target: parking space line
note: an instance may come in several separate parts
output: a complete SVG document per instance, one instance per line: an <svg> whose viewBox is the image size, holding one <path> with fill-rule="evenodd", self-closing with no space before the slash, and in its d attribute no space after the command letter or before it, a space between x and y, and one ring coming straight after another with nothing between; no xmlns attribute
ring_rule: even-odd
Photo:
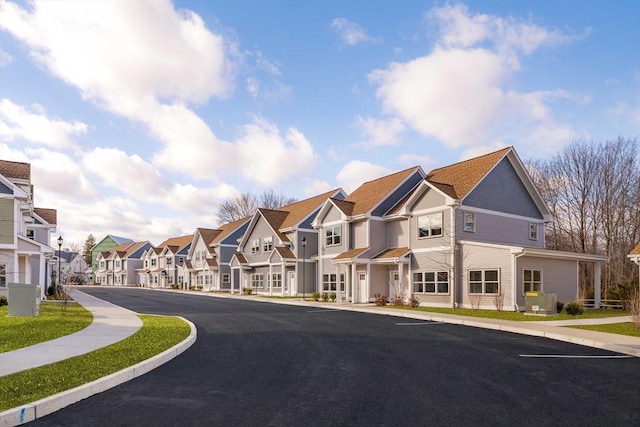
<svg viewBox="0 0 640 427"><path fill-rule="evenodd" d="M532 358L563 358L586 359L614 359L631 358L634 356L626 355L562 355L560 354L556 355L550 354L542 354L538 355L532 354L520 354L519 357Z"/></svg>
<svg viewBox="0 0 640 427"><path fill-rule="evenodd" d="M445 323L443 322L413 322L409 323L395 323L396 326L409 326L428 325L441 325Z"/></svg>

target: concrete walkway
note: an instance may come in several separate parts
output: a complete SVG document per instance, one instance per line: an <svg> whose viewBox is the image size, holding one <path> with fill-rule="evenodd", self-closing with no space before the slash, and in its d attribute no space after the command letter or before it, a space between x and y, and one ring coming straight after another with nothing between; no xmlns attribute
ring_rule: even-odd
<svg viewBox="0 0 640 427"><path fill-rule="evenodd" d="M123 340L138 331L142 325L141 319L133 312L74 289L71 293L72 298L83 306L93 314L93 321L91 325L80 331L54 340L45 342L13 351L0 353L0 377L33 368L53 363L90 352Z"/></svg>

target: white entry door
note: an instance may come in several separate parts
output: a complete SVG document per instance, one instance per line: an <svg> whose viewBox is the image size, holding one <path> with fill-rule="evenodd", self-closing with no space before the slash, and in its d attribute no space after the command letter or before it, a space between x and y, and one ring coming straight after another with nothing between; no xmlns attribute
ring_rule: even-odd
<svg viewBox="0 0 640 427"><path fill-rule="evenodd" d="M289 271L288 274L288 279L286 283L284 285L284 294L290 296L294 296L296 287L295 286L295 271Z"/></svg>
<svg viewBox="0 0 640 427"><path fill-rule="evenodd" d="M359 273L358 278L358 290L355 295L358 295L358 302L362 303L367 302L367 293L366 274L364 273Z"/></svg>
<svg viewBox="0 0 640 427"><path fill-rule="evenodd" d="M397 297L401 293L399 288L399 284L400 280L398 271L390 271L389 287L389 291L388 295L389 299L391 299Z"/></svg>

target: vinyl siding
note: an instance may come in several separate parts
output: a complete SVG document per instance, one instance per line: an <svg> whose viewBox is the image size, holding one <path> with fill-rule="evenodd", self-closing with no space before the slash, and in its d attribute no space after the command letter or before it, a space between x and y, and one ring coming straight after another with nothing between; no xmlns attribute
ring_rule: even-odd
<svg viewBox="0 0 640 427"><path fill-rule="evenodd" d="M444 206L446 201L444 196L438 192L429 188L414 204L414 205L410 207L412 211L419 211L425 209L436 208L434 207Z"/></svg>
<svg viewBox="0 0 640 427"><path fill-rule="evenodd" d="M412 214L409 220L409 233L412 233L411 238L411 245L412 249L430 248L437 247L450 247L451 245L450 223L451 211L448 207L441 211L431 212L428 214L435 214L439 212L442 213L443 220L442 224L443 232L442 236L419 238L418 221L418 217L422 216L422 214Z"/></svg>
<svg viewBox="0 0 640 427"><path fill-rule="evenodd" d="M386 238L388 248L399 247L404 247L408 246L408 238L407 234L408 222L404 217L403 219L395 220L387 223L386 231L387 233L387 240Z"/></svg>
<svg viewBox="0 0 640 427"><path fill-rule="evenodd" d="M542 215L508 159L504 158L498 164L463 200L462 205L474 207L538 219L543 219Z"/></svg>
<svg viewBox="0 0 640 427"><path fill-rule="evenodd" d="M458 274L461 276L461 289L458 289L459 300L465 307L470 308L472 303L469 293L469 286L468 282L469 270L499 269L500 290L504 298L503 310L514 310L513 306L511 260L512 256L508 247L502 248L496 248L463 244L461 247L461 267ZM495 309L494 295L485 295L480 298L480 308Z"/></svg>
<svg viewBox="0 0 640 427"><path fill-rule="evenodd" d="M323 224L328 223L339 221L341 218L341 211L334 206L332 204L330 208L328 211L321 221Z"/></svg>
<svg viewBox="0 0 640 427"><path fill-rule="evenodd" d="M352 248L357 248L366 247L369 245L368 238L368 231L367 226L369 221L360 221L349 224L351 225L351 232Z"/></svg>
<svg viewBox="0 0 640 427"><path fill-rule="evenodd" d="M523 269L536 269L542 271L542 288L544 292L557 293L558 301L565 303L573 301L578 298L578 292L577 261L569 260L561 260L549 258L540 258L525 256L517 259L516 291L518 304L522 306L525 304L524 298Z"/></svg>
<svg viewBox="0 0 640 427"><path fill-rule="evenodd" d="M321 254L328 255L334 255L334 256L346 251L348 249L347 234L347 229L350 225L344 223L340 224L341 228L341 243L338 245L326 246L326 237L327 227L321 227L318 231L316 238L320 239L320 243L322 248ZM306 244L309 246L309 243Z"/></svg>
<svg viewBox="0 0 640 427"><path fill-rule="evenodd" d="M272 237L273 246L279 245L279 238L275 236L273 231L266 221L260 216L257 222L251 233L248 237L243 251L249 263L266 262L270 252L265 253L263 250L263 239L267 237ZM258 254L251 254L251 244L254 239L259 239L260 242Z"/></svg>
<svg viewBox="0 0 640 427"><path fill-rule="evenodd" d="M456 239L463 240L504 244L528 247L540 248L544 248L544 223L540 221L538 227L538 240L529 240L529 224L534 221L522 219L499 216L481 212L474 212L475 216L475 232L464 232L464 217L465 209L463 207L456 210Z"/></svg>
<svg viewBox="0 0 640 427"><path fill-rule="evenodd" d="M5 244L10 245L14 244L15 235L16 233L15 229L14 200L12 199L0 199L0 244Z"/></svg>
<svg viewBox="0 0 640 427"><path fill-rule="evenodd" d="M386 246L387 230L386 223L382 221L369 221L369 231L370 235L369 240L369 245L371 248L370 252L372 256L382 251L388 247Z"/></svg>

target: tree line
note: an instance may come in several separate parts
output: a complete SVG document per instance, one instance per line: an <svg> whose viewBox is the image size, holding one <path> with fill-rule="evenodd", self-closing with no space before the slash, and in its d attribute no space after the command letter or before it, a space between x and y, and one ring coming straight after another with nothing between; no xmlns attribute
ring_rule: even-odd
<svg viewBox="0 0 640 427"><path fill-rule="evenodd" d="M572 142L551 158L544 160L532 160L526 165L537 187L554 216L554 221L546 226L546 249L605 255L610 259L602 268L602 298L619 299L634 283L637 287L638 268L626 257L640 240L640 150L636 139L619 139L598 143L581 140ZM593 291L587 287L593 273L586 265L581 267L582 297L591 298Z"/></svg>

